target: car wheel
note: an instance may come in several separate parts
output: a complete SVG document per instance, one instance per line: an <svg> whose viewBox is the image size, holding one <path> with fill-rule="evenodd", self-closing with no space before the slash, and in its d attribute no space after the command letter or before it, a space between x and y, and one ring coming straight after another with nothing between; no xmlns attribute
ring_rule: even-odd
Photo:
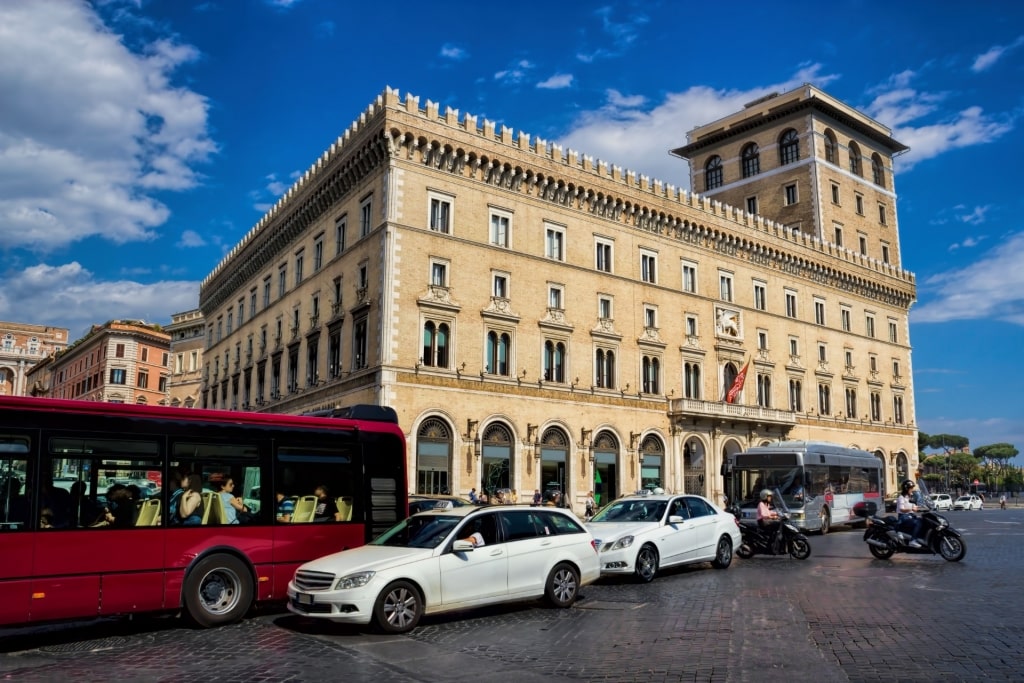
<svg viewBox="0 0 1024 683"><path fill-rule="evenodd" d="M246 614L253 600L253 579L249 569L242 560L232 555L219 554L209 556L199 561L189 574L184 586L183 601L188 615L196 625L205 628L237 622Z"/></svg>
<svg viewBox="0 0 1024 683"><path fill-rule="evenodd" d="M571 565L567 563L560 563L553 568L548 577L545 588L545 597L549 604L555 607L562 608L570 607L577 598L580 585L580 579L578 571Z"/></svg>
<svg viewBox="0 0 1024 683"><path fill-rule="evenodd" d="M820 514L820 534L825 535L830 531L830 513L827 507L823 507Z"/></svg>
<svg viewBox="0 0 1024 683"><path fill-rule="evenodd" d="M733 552L732 543L728 537L722 536L717 545L715 558L712 562L712 566L718 569L724 569L729 567L732 560Z"/></svg>
<svg viewBox="0 0 1024 683"><path fill-rule="evenodd" d="M645 545L639 550L635 564L635 573L637 578L643 583L648 583L653 580L657 572L658 564L658 555L656 549L650 545Z"/></svg>
<svg viewBox="0 0 1024 683"><path fill-rule="evenodd" d="M385 633L398 634L410 631L417 625L423 613L423 600L415 586L408 581L400 580L388 585L379 595L374 607L374 620L377 627Z"/></svg>

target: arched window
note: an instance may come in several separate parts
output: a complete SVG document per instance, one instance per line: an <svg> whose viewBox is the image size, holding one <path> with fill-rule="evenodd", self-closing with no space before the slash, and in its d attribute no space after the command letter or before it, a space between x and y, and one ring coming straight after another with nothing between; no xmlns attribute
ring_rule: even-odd
<svg viewBox="0 0 1024 683"><path fill-rule="evenodd" d="M756 175L760 172L759 159L759 150L756 143L750 143L743 148L742 155L742 177L747 178Z"/></svg>
<svg viewBox="0 0 1024 683"><path fill-rule="evenodd" d="M876 153L872 155L872 176L874 184L884 188L886 186L885 181L885 177L883 163L881 157Z"/></svg>
<svg viewBox="0 0 1024 683"><path fill-rule="evenodd" d="M709 190L721 187L723 180L722 162L720 157L716 155L710 158L706 163L705 168L705 190Z"/></svg>
<svg viewBox="0 0 1024 683"><path fill-rule="evenodd" d="M797 132L793 129L789 129L782 134L779 140L780 160L781 165L793 163L799 160L799 138Z"/></svg>
<svg viewBox="0 0 1024 683"><path fill-rule="evenodd" d="M818 404L819 414L823 416L827 416L831 414L831 405L830 386L827 384L818 384Z"/></svg>
<svg viewBox="0 0 1024 683"><path fill-rule="evenodd" d="M862 159L859 147L855 142L851 141L849 144L849 168L850 172L857 176L862 176Z"/></svg>
<svg viewBox="0 0 1024 683"><path fill-rule="evenodd" d="M659 437L652 434L644 437L639 449L641 477L640 485L642 489L650 490L663 485L664 445Z"/></svg>
<svg viewBox="0 0 1024 683"><path fill-rule="evenodd" d="M723 387L721 393L721 400L725 400L727 394L734 383L738 374L738 370L735 364L729 362L725 364L723 371Z"/></svg>
<svg viewBox="0 0 1024 683"><path fill-rule="evenodd" d="M700 399L702 394L701 389L701 369L699 364L690 362L684 363L684 396L687 398Z"/></svg>
<svg viewBox="0 0 1024 683"><path fill-rule="evenodd" d="M658 358L648 356L644 356L642 363L643 393L652 394L656 394L660 393L660 362Z"/></svg>
<svg viewBox="0 0 1024 683"><path fill-rule="evenodd" d="M596 370L596 386L600 388L605 388L610 389L615 387L615 355L613 351L604 349L597 349L595 360Z"/></svg>
<svg viewBox="0 0 1024 683"><path fill-rule="evenodd" d="M802 382L797 379L790 379L789 384L790 411L799 412L803 411L802 404Z"/></svg>
<svg viewBox="0 0 1024 683"><path fill-rule="evenodd" d="M487 360L486 373L507 376L509 375L509 360L510 338L509 334L492 331L487 334Z"/></svg>
<svg viewBox="0 0 1024 683"><path fill-rule="evenodd" d="M825 156L827 162L835 164L837 159L837 141L834 134L831 130L826 130L824 134Z"/></svg>
<svg viewBox="0 0 1024 683"><path fill-rule="evenodd" d="M428 418L422 424L417 433L416 445L417 461L417 471L416 492L420 494L450 494L449 474L452 449L452 433L445 421L435 418Z"/></svg>
<svg viewBox="0 0 1024 683"><path fill-rule="evenodd" d="M449 351L449 326L445 323L436 324L432 321L427 321L424 326L422 362L424 366L444 368L448 367Z"/></svg>
<svg viewBox="0 0 1024 683"><path fill-rule="evenodd" d="M544 379L548 381L561 383L565 383L565 362L566 348L564 343L546 340L544 350Z"/></svg>
<svg viewBox="0 0 1024 683"><path fill-rule="evenodd" d="M771 379L769 375L759 374L757 377L757 400L759 406L768 408L771 407Z"/></svg>
<svg viewBox="0 0 1024 683"><path fill-rule="evenodd" d="M493 497L498 489L510 489L513 448L513 442L510 430L502 423L491 423L484 429L482 439L481 482L483 490L487 492L489 498Z"/></svg>

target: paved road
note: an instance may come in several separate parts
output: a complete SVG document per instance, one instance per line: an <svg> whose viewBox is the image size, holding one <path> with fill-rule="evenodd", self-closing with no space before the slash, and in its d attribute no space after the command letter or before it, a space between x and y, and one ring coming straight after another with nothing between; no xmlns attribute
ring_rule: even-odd
<svg viewBox="0 0 1024 683"><path fill-rule="evenodd" d="M899 555L888 561L874 560L856 530L811 537L813 555L805 562L767 556L735 561L730 569L720 572L706 565L663 573L650 585L608 580L586 588L581 601L571 610L553 610L534 603L428 618L408 636L382 636L347 627L333 627L278 611L263 613L234 626L210 631L190 630L171 618L116 621L56 630L0 631L0 679L28 681L240 681L430 681L530 682L539 681L879 681L1024 681L1024 509L948 513L950 521L967 534L968 553L963 563L947 563L937 556Z"/></svg>

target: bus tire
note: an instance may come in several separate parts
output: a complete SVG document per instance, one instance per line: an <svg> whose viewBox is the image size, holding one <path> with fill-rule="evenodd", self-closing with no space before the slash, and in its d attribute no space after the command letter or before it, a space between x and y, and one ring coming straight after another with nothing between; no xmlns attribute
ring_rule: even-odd
<svg viewBox="0 0 1024 683"><path fill-rule="evenodd" d="M822 507L820 514L820 532L823 536L830 532L831 521L830 512L827 507Z"/></svg>
<svg viewBox="0 0 1024 683"><path fill-rule="evenodd" d="M189 573L185 581L183 592L183 602L189 618L197 627L208 628L238 622L247 613L253 601L254 589L252 574L248 566L237 557L226 554L214 554L200 560Z"/></svg>

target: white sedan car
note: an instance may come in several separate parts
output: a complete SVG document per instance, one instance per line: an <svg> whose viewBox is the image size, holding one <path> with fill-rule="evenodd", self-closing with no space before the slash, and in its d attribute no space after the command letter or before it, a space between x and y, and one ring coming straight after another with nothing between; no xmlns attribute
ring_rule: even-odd
<svg viewBox="0 0 1024 683"><path fill-rule="evenodd" d="M423 615L498 603L544 597L555 607L570 607L577 598L579 589L600 577L595 541L572 513L564 509L549 507L461 507L430 511L416 514L392 528L367 545L333 554L300 565L288 587L288 609L298 614L347 624L374 624L385 633L404 633L415 627Z"/></svg>
<svg viewBox="0 0 1024 683"><path fill-rule="evenodd" d="M955 502L953 508L955 510L965 510L969 511L974 510L979 510L983 509L983 503L979 496L973 494L960 496Z"/></svg>
<svg viewBox="0 0 1024 683"><path fill-rule="evenodd" d="M586 525L598 543L601 575L634 575L642 582L651 582L659 568L710 561L715 568L725 569L731 564L734 549L741 544L741 533L736 517L718 508L705 498L695 495L635 495L617 499L599 511Z"/></svg>
<svg viewBox="0 0 1024 683"><path fill-rule="evenodd" d="M953 500L949 494L940 494L936 493L929 496L931 504L933 508L940 511L945 510L953 510Z"/></svg>

